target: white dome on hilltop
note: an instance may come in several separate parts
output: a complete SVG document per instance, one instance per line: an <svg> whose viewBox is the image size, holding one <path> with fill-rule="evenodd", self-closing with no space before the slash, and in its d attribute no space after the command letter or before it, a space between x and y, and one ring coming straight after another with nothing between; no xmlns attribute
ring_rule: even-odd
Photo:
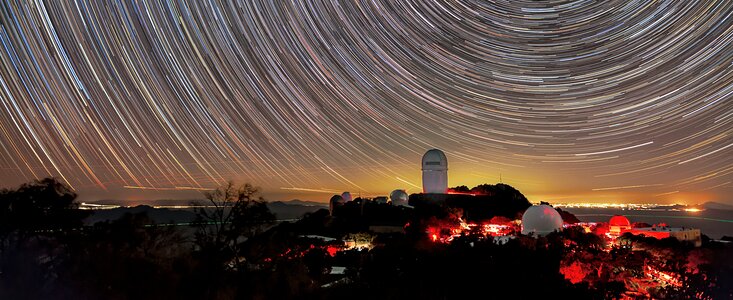
<svg viewBox="0 0 733 300"><path fill-rule="evenodd" d="M532 233L536 235L543 236L555 231L559 231L562 229L563 221L561 216L552 206L542 204L544 205L535 205L528 208L524 213L522 219L522 227L521 234L528 235Z"/></svg>
<svg viewBox="0 0 733 300"><path fill-rule="evenodd" d="M392 205L397 206L408 206L408 196L407 194L404 190L399 189L392 191L390 194L390 199L392 203Z"/></svg>

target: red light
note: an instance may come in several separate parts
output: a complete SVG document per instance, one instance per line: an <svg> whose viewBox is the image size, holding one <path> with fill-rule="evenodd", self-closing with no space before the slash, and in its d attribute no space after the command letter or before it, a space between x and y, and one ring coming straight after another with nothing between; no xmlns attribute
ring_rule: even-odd
<svg viewBox="0 0 733 300"><path fill-rule="evenodd" d="M328 254L332 257L334 257L339 250L339 248L335 246L331 245L332 246L327 246L326 250Z"/></svg>

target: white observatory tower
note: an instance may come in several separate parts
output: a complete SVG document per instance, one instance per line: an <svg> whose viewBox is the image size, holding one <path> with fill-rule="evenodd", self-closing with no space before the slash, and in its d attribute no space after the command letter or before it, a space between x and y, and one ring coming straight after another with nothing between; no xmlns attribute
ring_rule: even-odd
<svg viewBox="0 0 733 300"><path fill-rule="evenodd" d="M446 194L448 187L448 183L447 172L448 168L446 155L440 149L430 149L422 156L422 171L423 193L429 193Z"/></svg>

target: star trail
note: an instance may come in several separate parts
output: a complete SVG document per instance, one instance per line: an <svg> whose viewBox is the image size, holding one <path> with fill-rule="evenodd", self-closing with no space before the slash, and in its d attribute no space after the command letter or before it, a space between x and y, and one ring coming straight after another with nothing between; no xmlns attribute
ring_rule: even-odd
<svg viewBox="0 0 733 300"><path fill-rule="evenodd" d="M271 198L325 200L332 193L345 190L364 195L385 194L396 187L418 192L421 154L429 148L442 148L450 160L449 181L450 186L498 182L500 176L536 201L557 199L633 201L658 200L684 202L708 200L730 201L733 182L733 1L685 1L249 1L8 1L0 3L0 183L6 187L49 175L61 178L85 197L190 197L230 179L260 185Z"/></svg>

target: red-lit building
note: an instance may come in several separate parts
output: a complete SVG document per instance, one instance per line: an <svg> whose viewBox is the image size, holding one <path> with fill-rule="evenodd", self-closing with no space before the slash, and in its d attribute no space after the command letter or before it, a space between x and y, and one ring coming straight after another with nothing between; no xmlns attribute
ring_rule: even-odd
<svg viewBox="0 0 733 300"><path fill-rule="evenodd" d="M609 221L609 228L608 233L613 236L617 237L621 235L622 233L632 229L631 223L625 216L619 215L614 215Z"/></svg>
<svg viewBox="0 0 733 300"><path fill-rule="evenodd" d="M699 229L680 227L670 227L663 223L649 227L641 227L633 228L630 221L625 216L615 215L609 220L608 235L613 238L619 237L620 236L627 232L636 235L642 235L659 239L673 237L680 241L691 242L697 247L701 246L701 233Z"/></svg>
<svg viewBox="0 0 733 300"><path fill-rule="evenodd" d="M673 237L680 241L692 242L697 247L701 247L701 233L699 229L680 227L669 227L664 224L659 224L651 227L633 228L627 231L635 235L642 235L659 239Z"/></svg>

